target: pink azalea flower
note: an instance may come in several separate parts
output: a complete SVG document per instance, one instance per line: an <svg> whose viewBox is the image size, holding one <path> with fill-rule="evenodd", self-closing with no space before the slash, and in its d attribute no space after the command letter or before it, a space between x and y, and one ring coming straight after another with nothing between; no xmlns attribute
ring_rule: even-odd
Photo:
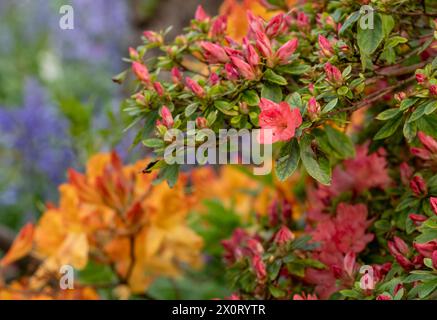
<svg viewBox="0 0 437 320"><path fill-rule="evenodd" d="M298 128L302 123L302 118L298 108L291 108L287 102L282 102L278 104L268 99L262 98L260 104L261 112L259 116L259 122L261 129L272 129L272 141L265 141L263 133L261 133L260 139L260 143L273 143L279 141L288 141L294 137L296 128Z"/></svg>

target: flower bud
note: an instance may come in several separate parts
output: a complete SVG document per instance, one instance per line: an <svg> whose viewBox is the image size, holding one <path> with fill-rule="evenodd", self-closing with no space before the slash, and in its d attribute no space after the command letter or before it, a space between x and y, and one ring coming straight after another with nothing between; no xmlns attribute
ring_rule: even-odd
<svg viewBox="0 0 437 320"><path fill-rule="evenodd" d="M416 243L418 242L413 243L414 248L422 255L425 257L430 258L432 254L436 249L437 251L437 241L435 240L424 243Z"/></svg>
<svg viewBox="0 0 437 320"><path fill-rule="evenodd" d="M425 216L417 214L409 214L409 218L417 225L422 222L427 220L428 218Z"/></svg>
<svg viewBox="0 0 437 320"><path fill-rule="evenodd" d="M343 267L346 272L349 276L351 278L355 277L354 276L355 269L356 265L356 256L354 252L353 251L349 251L345 256L343 262Z"/></svg>
<svg viewBox="0 0 437 320"><path fill-rule="evenodd" d="M231 64L229 63L225 65L225 70L226 76L228 80L237 80L239 76L238 72L234 66Z"/></svg>
<svg viewBox="0 0 437 320"><path fill-rule="evenodd" d="M225 34L227 27L227 17L226 15L222 15L222 16L217 17L214 21L211 28L211 35L213 38L217 38L222 36Z"/></svg>
<svg viewBox="0 0 437 320"><path fill-rule="evenodd" d="M317 101L315 97L311 97L308 102L308 104L307 109L311 119L317 118L320 113L321 109L321 107L319 103Z"/></svg>
<svg viewBox="0 0 437 320"><path fill-rule="evenodd" d="M418 83L419 84L424 84L424 82L425 82L427 78L424 74L420 73L416 73L416 80Z"/></svg>
<svg viewBox="0 0 437 320"><path fill-rule="evenodd" d="M394 95L394 99L399 102L403 101L407 96L405 92L401 91L402 92L399 92L395 94Z"/></svg>
<svg viewBox="0 0 437 320"><path fill-rule="evenodd" d="M268 61L272 59L272 55L273 55L272 49L270 41L267 36L264 32L258 32L260 31L256 32L256 46L259 51Z"/></svg>
<svg viewBox="0 0 437 320"><path fill-rule="evenodd" d="M297 38L288 41L278 49L275 56L278 61L279 64L286 64L289 62L290 58L295 51L296 51L298 44L298 40Z"/></svg>
<svg viewBox="0 0 437 320"><path fill-rule="evenodd" d="M408 255L409 251L409 247L408 246L403 239L400 238L396 236L394 238L394 243L396 247L399 251L400 253L404 255Z"/></svg>
<svg viewBox="0 0 437 320"><path fill-rule="evenodd" d="M170 128L173 126L174 122L172 115L169 109L165 106L163 106L160 111L160 115L162 119L162 123L165 127Z"/></svg>
<svg viewBox="0 0 437 320"><path fill-rule="evenodd" d="M257 17L250 11L248 11L247 14L247 18L249 22L249 28L251 33L255 34L258 32L264 33L264 24L261 18Z"/></svg>
<svg viewBox="0 0 437 320"><path fill-rule="evenodd" d="M437 197L430 197L430 201L431 207L434 213L437 215Z"/></svg>
<svg viewBox="0 0 437 320"><path fill-rule="evenodd" d="M154 81L153 86L159 97L160 95L160 97L164 96L164 89L161 84L160 82L155 82Z"/></svg>
<svg viewBox="0 0 437 320"><path fill-rule="evenodd" d="M210 18L210 16L206 13L201 5L198 5L198 6L195 13L195 20L202 22L208 21Z"/></svg>
<svg viewBox="0 0 437 320"><path fill-rule="evenodd" d="M295 238L295 236L285 225L281 227L275 235L273 240L275 244L280 245L282 245L294 240Z"/></svg>
<svg viewBox="0 0 437 320"><path fill-rule="evenodd" d="M285 23L284 19L284 15L283 13L279 13L271 19L268 23L266 27L266 33L269 38L274 38L281 34L284 30L284 23Z"/></svg>
<svg viewBox="0 0 437 320"><path fill-rule="evenodd" d="M310 22L308 16L303 12L298 12L297 16L297 20L296 23L298 28L301 29L308 31L310 28Z"/></svg>
<svg viewBox="0 0 437 320"><path fill-rule="evenodd" d="M432 260L432 264L433 268L437 270L437 250L433 251L431 258Z"/></svg>
<svg viewBox="0 0 437 320"><path fill-rule="evenodd" d="M437 155L437 141L433 138L432 137L427 135L421 131L420 132L419 130L418 137L421 142L425 147L428 150L432 153L436 153Z"/></svg>
<svg viewBox="0 0 437 320"><path fill-rule="evenodd" d="M321 52L324 56L328 58L332 56L334 54L334 50L331 44L327 38L322 35L319 35L318 37L318 41Z"/></svg>
<svg viewBox="0 0 437 320"><path fill-rule="evenodd" d="M205 59L209 62L212 63L223 63L223 64L229 61L229 58L224 49L220 46L216 44L209 42L202 42L201 45Z"/></svg>
<svg viewBox="0 0 437 320"><path fill-rule="evenodd" d="M431 95L437 96L437 85L435 84L429 86L429 90Z"/></svg>
<svg viewBox="0 0 437 320"><path fill-rule="evenodd" d="M235 67L240 75L247 80L255 80L257 77L254 71L250 65L241 59L234 56L230 58L232 62Z"/></svg>
<svg viewBox="0 0 437 320"><path fill-rule="evenodd" d="M422 177L417 175L413 177L413 178L410 182L410 187L413 192L418 196L425 195L427 194L427 188L426 183Z"/></svg>
<svg viewBox="0 0 437 320"><path fill-rule="evenodd" d="M143 35L149 43L154 43L159 44L163 42L163 39L161 35L153 31L150 31L148 30L143 32Z"/></svg>
<svg viewBox="0 0 437 320"><path fill-rule="evenodd" d="M342 75L339 69L328 62L327 62L324 67L325 72L326 74L327 80L331 82L336 84L340 84L343 82Z"/></svg>
<svg viewBox="0 0 437 320"><path fill-rule="evenodd" d="M261 256L259 255L254 255L252 259L252 265L254 269L258 281L263 282L265 281L267 275L265 263L262 260Z"/></svg>
<svg viewBox="0 0 437 320"><path fill-rule="evenodd" d="M131 47L129 47L129 55L132 60L138 60L139 58L139 54L136 49L135 49Z"/></svg>
<svg viewBox="0 0 437 320"><path fill-rule="evenodd" d="M219 83L220 83L220 77L216 74L218 73L212 72L211 73L209 79L210 84L213 86Z"/></svg>
<svg viewBox="0 0 437 320"><path fill-rule="evenodd" d="M252 68L256 68L259 66L260 62L260 58L257 52L253 46L249 44L247 47L247 60L251 66Z"/></svg>
<svg viewBox="0 0 437 320"><path fill-rule="evenodd" d="M424 149L425 148L412 147L410 150L410 151L413 155L418 157L424 160L430 160L432 155L431 154L428 150Z"/></svg>
<svg viewBox="0 0 437 320"><path fill-rule="evenodd" d="M201 98L202 98L205 96L205 92L203 88L195 81L189 77L186 77L186 83L190 90L197 96Z"/></svg>
<svg viewBox="0 0 437 320"><path fill-rule="evenodd" d="M209 127L208 126L208 122L206 118L202 117L197 117L195 121L197 127L201 129Z"/></svg>
<svg viewBox="0 0 437 320"><path fill-rule="evenodd" d="M176 84L180 84L182 81L182 74L178 68L177 67L173 67L171 71L172 79L173 83Z"/></svg>
<svg viewBox="0 0 437 320"><path fill-rule="evenodd" d="M392 297L389 295L385 294L381 294L377 296L376 300L392 300Z"/></svg>
<svg viewBox="0 0 437 320"><path fill-rule="evenodd" d="M132 71L141 82L149 84L150 82L150 76L148 70L146 66L136 61L132 63Z"/></svg>

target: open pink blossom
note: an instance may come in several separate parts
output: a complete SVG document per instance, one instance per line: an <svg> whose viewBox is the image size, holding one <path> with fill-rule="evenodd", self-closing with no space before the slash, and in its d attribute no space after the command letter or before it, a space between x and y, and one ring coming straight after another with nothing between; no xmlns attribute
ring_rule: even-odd
<svg viewBox="0 0 437 320"><path fill-rule="evenodd" d="M288 141L294 137L296 128L298 128L302 123L302 117L299 108L291 108L287 102L282 102L278 104L268 99L262 98L260 104L261 112L259 116L259 124L262 130L260 137L260 143L264 144L273 143L280 141ZM270 142L262 131L266 129L270 129L273 134Z"/></svg>

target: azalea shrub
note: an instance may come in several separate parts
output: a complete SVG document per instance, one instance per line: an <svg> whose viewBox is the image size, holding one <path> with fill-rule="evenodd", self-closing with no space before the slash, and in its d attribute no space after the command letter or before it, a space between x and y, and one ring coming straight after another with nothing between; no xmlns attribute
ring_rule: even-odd
<svg viewBox="0 0 437 320"><path fill-rule="evenodd" d="M95 155L89 159L85 173L69 170L68 181L59 187L59 204L47 203L43 214L36 223L25 225L0 261L0 299L125 299L186 298L316 300L320 299L367 300L437 299L437 9L435 1L393 0L304 1L300 0L225 0L218 16L210 16L200 5L184 33L170 40L167 31L144 31L141 46L129 48L128 69L113 78L120 83L130 78L134 81L133 92L123 105L132 122L127 129L134 132L134 145L142 144L151 156L134 164L123 164L116 152ZM218 134L221 129L258 130L257 143L272 147L272 172L260 176L253 173L254 164L242 164L241 155L233 153L235 164L225 166L168 163L164 157L173 140L167 134L174 129L182 131L182 149L197 146L208 140L203 128ZM77 278L74 289L60 289L65 265L74 268ZM12 266L25 265L11 280L6 275ZM195 129L186 125L191 121L195 122Z"/></svg>
<svg viewBox="0 0 437 320"><path fill-rule="evenodd" d="M206 140L200 129L208 128L217 134L220 129L261 129L260 144L273 144L274 174L281 181L298 175L299 196L306 207L306 215L295 221L288 203L274 200L268 210L224 241L224 260L228 268L228 279L235 291L232 298L283 299L436 299L437 285L436 181L437 113L436 5L431 1L297 1L267 0L262 1L226 1L221 15L213 17L199 7L186 31L173 40L167 39L166 32L144 31L142 46L128 49L131 71L138 81L137 89L126 103L126 111L133 117L133 123L143 123L133 144L142 143L153 150L156 157L145 169L145 173L159 171L158 178L174 185L180 170L179 165L167 163L164 158L166 149L173 141L165 136L169 130L178 129L185 133L184 147L190 147L188 121L195 121L195 142L198 146ZM270 142L262 138L267 129L273 133ZM124 72L115 78L121 82ZM240 15L246 10L247 20Z"/></svg>

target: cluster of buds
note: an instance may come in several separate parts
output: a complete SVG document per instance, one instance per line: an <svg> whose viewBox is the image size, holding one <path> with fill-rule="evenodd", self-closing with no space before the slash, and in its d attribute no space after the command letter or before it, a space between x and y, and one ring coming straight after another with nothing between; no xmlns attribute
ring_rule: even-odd
<svg viewBox="0 0 437 320"><path fill-rule="evenodd" d="M437 240L433 240L425 243L417 243L417 242L413 244L414 248L419 252L422 258L427 258L431 259L432 263L432 267L437 270Z"/></svg>
<svg viewBox="0 0 437 320"><path fill-rule="evenodd" d="M336 86L338 86L342 84L343 83L343 79L341 71L336 67L331 64L332 63L327 62L324 67L326 78L328 81Z"/></svg>
<svg viewBox="0 0 437 320"><path fill-rule="evenodd" d="M311 97L308 102L307 106L307 110L311 120L317 119L321 111L321 107L320 105L317 101L315 97Z"/></svg>
<svg viewBox="0 0 437 320"><path fill-rule="evenodd" d="M417 83L422 86L428 89L429 90L429 94L433 96L437 96L437 84L434 78L430 80L427 76L427 75L419 71L415 75Z"/></svg>
<svg viewBox="0 0 437 320"><path fill-rule="evenodd" d="M391 254L403 269L407 271L414 270L412 269L423 267L423 262L424 257L419 250L419 255L414 255L412 251L405 241L400 238L395 236L392 241L387 241L388 248Z"/></svg>

